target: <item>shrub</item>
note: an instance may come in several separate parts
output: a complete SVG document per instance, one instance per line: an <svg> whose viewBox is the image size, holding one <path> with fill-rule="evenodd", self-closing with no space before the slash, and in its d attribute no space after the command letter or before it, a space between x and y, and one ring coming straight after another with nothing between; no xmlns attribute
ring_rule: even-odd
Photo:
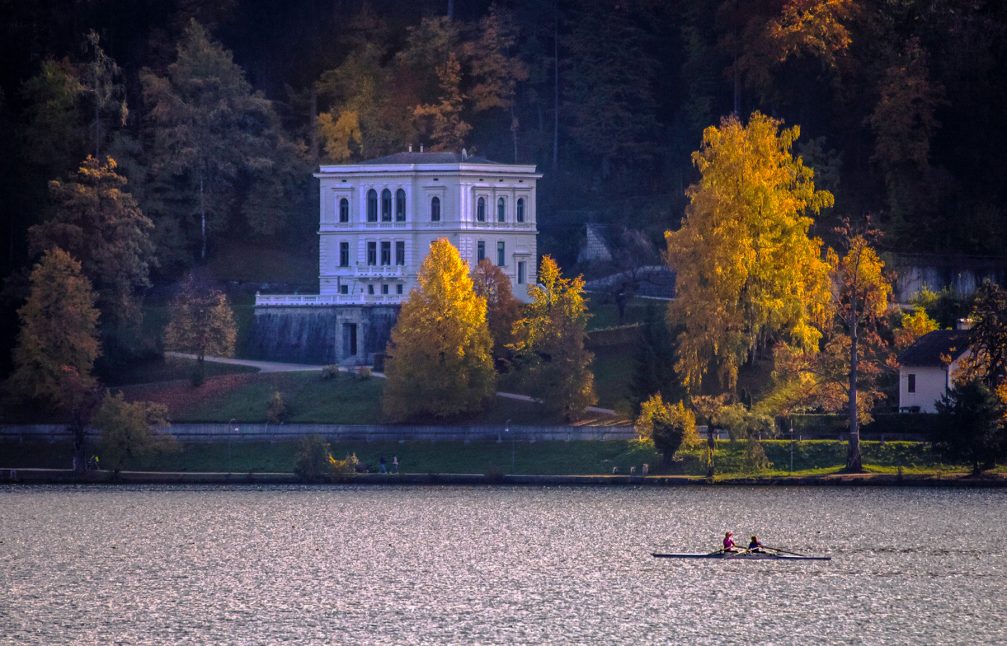
<svg viewBox="0 0 1007 646"><path fill-rule="evenodd" d="M336 459L330 454L328 458L330 473L335 476L347 476L355 474L359 464L359 460L355 453L351 453L341 460Z"/></svg>
<svg viewBox="0 0 1007 646"><path fill-rule="evenodd" d="M296 474L306 481L324 481L331 475L331 451L329 443L319 436L313 435L303 438L299 443L294 470Z"/></svg>
<svg viewBox="0 0 1007 646"><path fill-rule="evenodd" d="M326 380L337 379L340 371L338 365L332 364L324 367L321 372L321 379Z"/></svg>
<svg viewBox="0 0 1007 646"><path fill-rule="evenodd" d="M750 437L746 442L743 463L743 468L747 471L753 473L760 473L766 470L772 466L771 462L768 458L761 442L756 439Z"/></svg>
<svg viewBox="0 0 1007 646"><path fill-rule="evenodd" d="M691 410L687 409L681 401L673 405L664 402L663 398L659 393L652 396L642 404L640 415L637 419L635 426L640 439L652 441L656 449L662 453L662 467L666 467L681 446L688 446L698 443L698 436L696 430L695 417Z"/></svg>
<svg viewBox="0 0 1007 646"><path fill-rule="evenodd" d="M266 415L267 419L270 423L281 423L286 419L288 412L286 405L283 399L282 394L278 391L274 391L267 407Z"/></svg>
<svg viewBox="0 0 1007 646"><path fill-rule="evenodd" d="M357 370L357 377L361 380L368 380L372 378L372 371L370 367L364 366L360 366Z"/></svg>
<svg viewBox="0 0 1007 646"><path fill-rule="evenodd" d="M125 402L121 393L106 395L92 422L94 426L102 431L102 453L103 463L117 473L133 460L142 459L158 451L172 449L177 446L173 437L155 430L168 426L165 406L146 402Z"/></svg>

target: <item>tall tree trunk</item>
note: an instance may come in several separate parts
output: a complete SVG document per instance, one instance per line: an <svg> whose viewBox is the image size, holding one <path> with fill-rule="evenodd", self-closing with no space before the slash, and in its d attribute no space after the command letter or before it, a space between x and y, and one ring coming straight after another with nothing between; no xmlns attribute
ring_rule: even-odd
<svg viewBox="0 0 1007 646"><path fill-rule="evenodd" d="M201 221L201 260L205 260L207 248L206 229L206 213L205 206L204 183L204 178L201 171L199 181L199 198Z"/></svg>
<svg viewBox="0 0 1007 646"><path fill-rule="evenodd" d="M515 112L514 103L517 97L514 97L511 102L510 108L511 118L511 129L513 149L513 162L516 163L518 158L518 139L517 135L518 129L518 120Z"/></svg>
<svg viewBox="0 0 1007 646"><path fill-rule="evenodd" d="M558 145L559 137L558 133L560 108L559 103L559 65L558 32L559 13L557 0L554 4L554 111L552 164L554 172L558 167Z"/></svg>
<svg viewBox="0 0 1007 646"><path fill-rule="evenodd" d="M312 84L310 95L309 120L309 150L311 158L313 164L317 164L319 160L319 142L317 122L318 115L317 112L317 90L314 84Z"/></svg>
<svg viewBox="0 0 1007 646"><path fill-rule="evenodd" d="M858 391L857 387L858 365L858 336L857 323L854 319L851 329L850 364L848 397L849 433L848 453L846 469L849 472L862 472L862 459L860 449L859 422L858 417Z"/></svg>

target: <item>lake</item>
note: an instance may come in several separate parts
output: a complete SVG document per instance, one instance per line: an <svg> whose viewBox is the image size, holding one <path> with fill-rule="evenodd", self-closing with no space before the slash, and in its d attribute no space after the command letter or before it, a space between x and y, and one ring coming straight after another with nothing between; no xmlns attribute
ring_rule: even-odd
<svg viewBox="0 0 1007 646"><path fill-rule="evenodd" d="M1003 555L1007 494L1004 490L756 487L588 488L323 486L319 487L166 487L10 486L0 490L0 644L116 643L587 643L1007 643L1007 616L1003 609L1007 562ZM651 551L709 551L729 528L742 540L756 532L766 545L833 556L833 561L676 561L651 558Z"/></svg>

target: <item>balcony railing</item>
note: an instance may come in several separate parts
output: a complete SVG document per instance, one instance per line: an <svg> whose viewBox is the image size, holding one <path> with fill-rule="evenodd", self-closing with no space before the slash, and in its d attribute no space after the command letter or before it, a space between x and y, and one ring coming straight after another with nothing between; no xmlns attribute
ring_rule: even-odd
<svg viewBox="0 0 1007 646"><path fill-rule="evenodd" d="M358 278L400 278L405 274L405 269L404 265L375 265L357 264L354 269L354 276Z"/></svg>
<svg viewBox="0 0 1007 646"><path fill-rule="evenodd" d="M319 307L349 305L398 305L406 298L407 294L375 294L358 293L354 294L306 295L256 294L255 307Z"/></svg>

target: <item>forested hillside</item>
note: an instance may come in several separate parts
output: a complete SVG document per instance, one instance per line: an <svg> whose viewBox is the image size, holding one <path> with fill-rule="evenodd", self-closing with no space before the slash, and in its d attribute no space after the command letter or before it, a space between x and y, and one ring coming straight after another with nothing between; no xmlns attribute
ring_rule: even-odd
<svg viewBox="0 0 1007 646"><path fill-rule="evenodd" d="M705 129L733 112L745 120L755 109L801 129L794 149L815 172L815 183L834 194L836 204L819 215L813 233L826 237L841 218L871 214L884 233L881 249L999 256L1007 246L1007 127L1007 4L996 0L499 0L370 0L76 0L5 1L0 4L5 30L0 42L0 139L3 149L0 191L3 212L4 337L13 338L14 312L27 295L27 271L53 236L74 237L72 196L77 189L128 197L107 208L110 219L125 211L151 245L148 255L90 277L99 294L121 294L174 280L191 267L204 266L234 241L279 248L314 248L318 192L309 173L319 162L364 159L423 145L426 150L467 149L497 161L534 161L545 174L540 184L540 249L571 265L584 220L635 230L659 248L662 232L677 227L685 205L684 189L698 177L691 159Z"/></svg>

